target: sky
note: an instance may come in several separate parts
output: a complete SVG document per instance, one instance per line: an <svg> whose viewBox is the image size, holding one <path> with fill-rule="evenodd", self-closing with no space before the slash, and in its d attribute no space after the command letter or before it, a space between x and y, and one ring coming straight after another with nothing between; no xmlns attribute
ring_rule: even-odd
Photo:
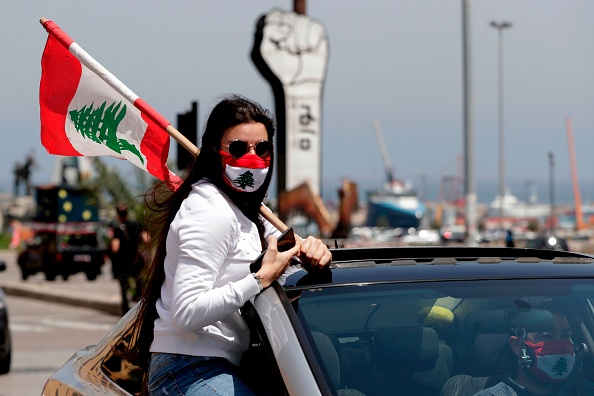
<svg viewBox="0 0 594 396"><path fill-rule="evenodd" d="M464 194L464 183L443 185L445 178L463 178L462 0L407 0L389 1L309 0L306 14L324 24L329 38L330 55L322 99L322 196L326 201L339 199L336 191L344 178L357 182L360 191L381 186L386 176L371 122L379 121L397 178L411 181L427 200L443 199L449 188ZM233 0L211 1L105 0L98 2L66 0L8 0L1 3L4 36L0 40L0 133L2 137L0 164L0 192L12 193L13 168L32 152L36 162L31 179L33 185L48 183L56 159L41 146L38 95L41 70L40 61L47 34L39 23L41 16L54 21L91 55L174 125L177 114L189 110L193 100L199 102L199 129L214 104L223 94L240 93L274 110L273 92L250 58L257 18L273 9L292 10L294 1L251 1ZM513 26L503 32L503 86L505 185L513 194L525 200L528 188L537 192L539 201L549 202L552 182L556 202L572 202L573 196L566 118L571 119L575 151L575 161L582 201L594 201L594 59L594 3L590 0L470 0L470 24L474 134L474 171L479 202L490 202L498 192L498 31L489 26L490 20L511 22ZM107 163L131 178L134 165L108 157ZM174 161L177 148L173 143L168 157ZM549 161L549 151L554 154L554 166Z"/></svg>

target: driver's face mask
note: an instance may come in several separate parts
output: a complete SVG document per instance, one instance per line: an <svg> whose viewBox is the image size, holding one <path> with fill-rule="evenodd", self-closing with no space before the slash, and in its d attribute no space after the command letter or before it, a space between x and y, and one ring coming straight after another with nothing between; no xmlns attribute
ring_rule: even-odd
<svg viewBox="0 0 594 396"><path fill-rule="evenodd" d="M565 380L572 371L575 361L575 355L573 343L569 340L561 339L536 343L532 343L521 337L522 341L522 348L519 363L521 366L526 368L537 378L545 382L553 382Z"/></svg>

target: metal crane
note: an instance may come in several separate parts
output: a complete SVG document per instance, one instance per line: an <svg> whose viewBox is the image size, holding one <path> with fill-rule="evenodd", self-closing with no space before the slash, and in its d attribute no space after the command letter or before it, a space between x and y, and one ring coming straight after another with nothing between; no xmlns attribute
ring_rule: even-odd
<svg viewBox="0 0 594 396"><path fill-rule="evenodd" d="M387 179L388 183L391 184L395 181L394 175L394 171L393 166L388 153L382 130L378 121L373 121L372 123L380 150L383 161Z"/></svg>

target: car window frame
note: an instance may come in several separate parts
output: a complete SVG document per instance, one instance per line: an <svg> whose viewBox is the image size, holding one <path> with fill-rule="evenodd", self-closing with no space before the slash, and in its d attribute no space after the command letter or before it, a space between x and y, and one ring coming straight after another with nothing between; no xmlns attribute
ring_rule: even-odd
<svg viewBox="0 0 594 396"><path fill-rule="evenodd" d="M258 314L258 318L262 323L268 339L277 339L280 337L276 334L270 333L270 331L278 331L282 329L283 333L293 336L299 348L295 352L293 356L294 361L301 360L306 363L300 366L303 370L306 366L312 379L315 382L316 388L320 395L337 395L336 391L332 386L325 368L319 361L319 355L313 345L315 345L312 337L308 330L304 329L283 286L282 287L279 282L274 282L255 298L254 305ZM272 304L280 308L274 312L284 314L283 321L289 326L284 326L276 321L272 327L270 320L266 319L269 315L266 306ZM286 374L290 376L290 368L283 367L281 362L279 368L283 376L283 379L288 390L292 388L293 384L287 384ZM278 362L280 350L273 344L268 342L274 353Z"/></svg>
<svg viewBox="0 0 594 396"><path fill-rule="evenodd" d="M241 314L248 326L250 333L250 345L247 351L245 351L240 364L240 368L246 363L244 359L254 353L260 356L253 356L257 359L263 359L267 360L268 369L273 369L272 378L267 378L267 380L272 380L273 384L270 387L276 390L275 395L289 395L288 391L272 348L272 346L257 311L252 302L248 300L240 310ZM265 385L261 385L255 380L259 387L268 387ZM250 365L254 362L249 362L246 364ZM257 373L257 375L262 375L262 373Z"/></svg>

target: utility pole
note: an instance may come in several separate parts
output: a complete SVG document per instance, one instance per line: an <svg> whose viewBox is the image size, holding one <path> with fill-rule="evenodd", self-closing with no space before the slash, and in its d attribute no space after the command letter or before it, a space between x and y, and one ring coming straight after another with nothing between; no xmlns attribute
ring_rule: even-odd
<svg viewBox="0 0 594 396"><path fill-rule="evenodd" d="M464 103L463 107L464 145L464 167L465 177L464 181L465 195L465 210L467 241L467 245L472 246L476 246L477 214L477 200L474 171L474 135L472 84L471 47L470 20L470 0L462 0L463 70L463 99Z"/></svg>
<svg viewBox="0 0 594 396"><path fill-rule="evenodd" d="M490 26L498 30L498 112L499 136L499 220L500 228L504 229L503 210L503 204L505 193L505 187L504 142L504 109L503 102L504 102L503 89L503 30L513 26L510 22L503 21L501 22L491 21Z"/></svg>
<svg viewBox="0 0 594 396"><path fill-rule="evenodd" d="M555 214L554 191L554 156L553 152L548 152L549 164L549 177L550 209L550 232L551 236L554 235L556 219L555 218Z"/></svg>

